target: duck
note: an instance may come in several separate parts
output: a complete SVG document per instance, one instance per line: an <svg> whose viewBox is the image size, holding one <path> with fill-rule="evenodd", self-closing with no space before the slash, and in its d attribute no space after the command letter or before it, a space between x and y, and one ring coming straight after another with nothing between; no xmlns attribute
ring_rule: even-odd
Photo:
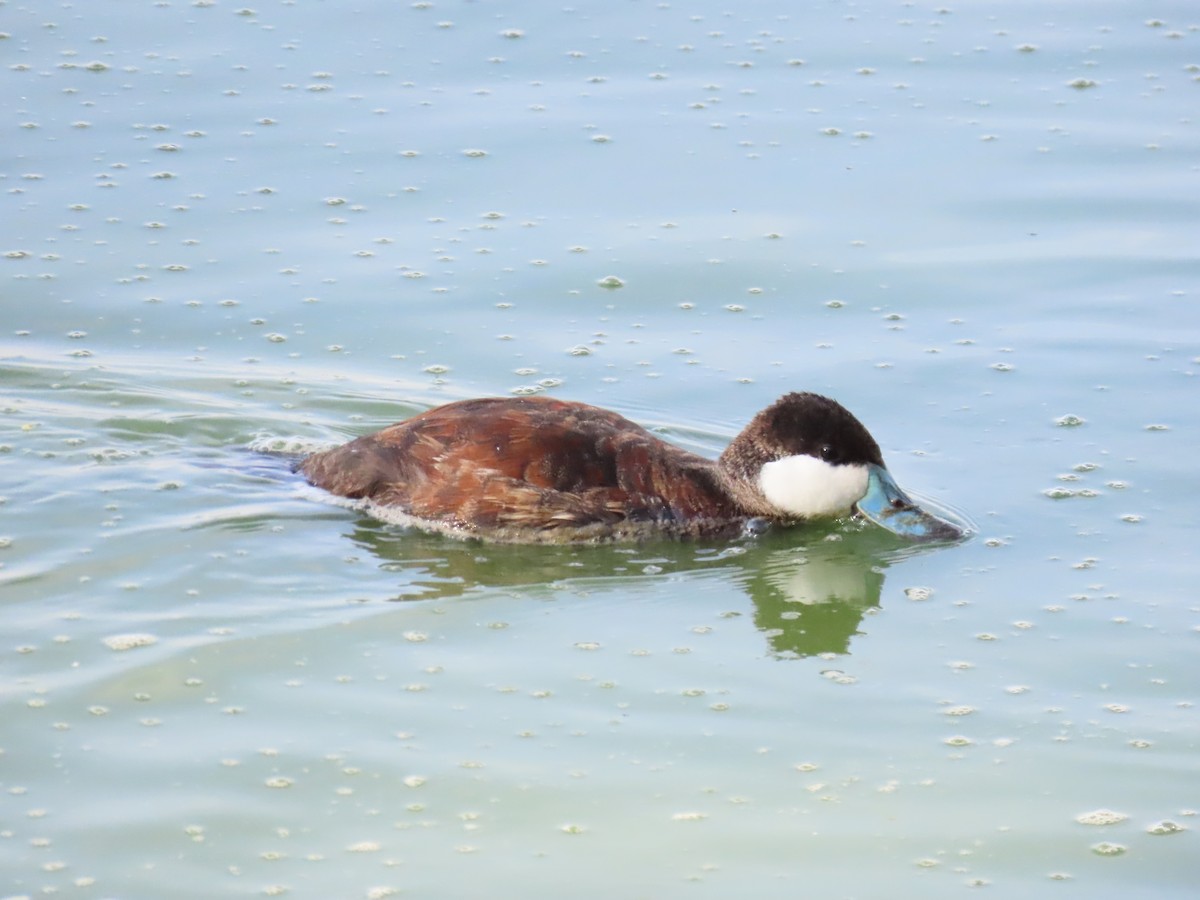
<svg viewBox="0 0 1200 900"><path fill-rule="evenodd" d="M621 414L588 404L540 395L470 399L447 403L341 445L306 456L294 467L311 485L361 506L378 517L457 536L504 542L608 542L659 535L678 538L758 534L772 527L856 514L911 541L954 541L966 535L965 527L921 507L902 491L886 468L878 443L860 421L836 400L806 391L788 393L754 416L715 460L666 442Z"/></svg>

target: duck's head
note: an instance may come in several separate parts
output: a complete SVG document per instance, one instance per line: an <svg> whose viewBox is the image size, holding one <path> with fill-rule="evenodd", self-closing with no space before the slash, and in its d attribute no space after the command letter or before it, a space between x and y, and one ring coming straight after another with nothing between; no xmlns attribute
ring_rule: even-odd
<svg viewBox="0 0 1200 900"><path fill-rule="evenodd" d="M887 470L877 443L857 418L836 401L814 393L788 393L755 417L721 455L720 464L740 502L755 514L777 518L807 519L844 515L853 510L894 533L917 541L953 540L964 536L963 528L922 509L900 489Z"/></svg>

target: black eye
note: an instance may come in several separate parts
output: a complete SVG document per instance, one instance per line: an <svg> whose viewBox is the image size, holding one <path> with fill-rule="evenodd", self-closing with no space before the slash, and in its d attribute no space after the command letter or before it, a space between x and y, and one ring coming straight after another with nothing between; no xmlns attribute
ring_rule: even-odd
<svg viewBox="0 0 1200 900"><path fill-rule="evenodd" d="M832 461L834 457L834 451L832 445L825 444L820 447L819 454L821 458L826 461Z"/></svg>

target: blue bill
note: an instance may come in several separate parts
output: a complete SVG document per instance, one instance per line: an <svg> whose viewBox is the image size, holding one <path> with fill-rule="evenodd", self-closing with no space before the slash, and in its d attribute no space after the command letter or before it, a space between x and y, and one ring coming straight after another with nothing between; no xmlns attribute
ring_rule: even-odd
<svg viewBox="0 0 1200 900"><path fill-rule="evenodd" d="M916 504L896 483L888 471L880 466L871 466L867 493L856 505L859 512L869 520L894 533L916 541L951 541L960 539L968 533L964 527L926 511Z"/></svg>

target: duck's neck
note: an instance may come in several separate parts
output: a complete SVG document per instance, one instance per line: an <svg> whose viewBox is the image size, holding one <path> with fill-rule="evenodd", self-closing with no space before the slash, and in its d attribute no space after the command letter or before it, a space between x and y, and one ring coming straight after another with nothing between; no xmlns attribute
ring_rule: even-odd
<svg viewBox="0 0 1200 900"><path fill-rule="evenodd" d="M754 473L757 469L735 449L735 445L731 445L722 454L715 465L715 472L723 489L744 515L779 519L788 517L785 511L776 507L768 501L761 489L758 478Z"/></svg>

